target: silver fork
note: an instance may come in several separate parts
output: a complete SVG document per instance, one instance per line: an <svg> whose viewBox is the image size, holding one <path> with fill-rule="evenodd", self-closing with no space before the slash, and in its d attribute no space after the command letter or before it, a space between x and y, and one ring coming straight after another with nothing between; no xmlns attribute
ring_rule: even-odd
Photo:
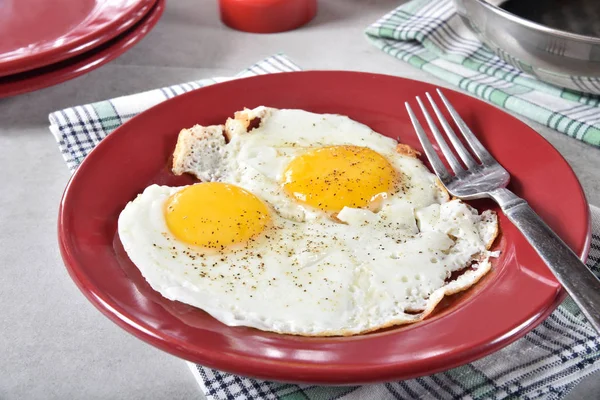
<svg viewBox="0 0 600 400"><path fill-rule="evenodd" d="M434 120L419 97L416 98L433 135L454 173L450 173L440 159L409 104L405 103L407 111L427 157L437 175L450 194L461 199L468 199L490 198L497 202L506 216L518 228L544 261L581 310L593 327L600 333L600 282L581 261L578 257L551 229L533 210L526 201L516 195L506 188L511 176L484 147L468 127L438 88L438 94L472 151L480 161L475 160L459 139L430 95L426 95L437 118L447 136L466 168L460 163L437 127Z"/></svg>

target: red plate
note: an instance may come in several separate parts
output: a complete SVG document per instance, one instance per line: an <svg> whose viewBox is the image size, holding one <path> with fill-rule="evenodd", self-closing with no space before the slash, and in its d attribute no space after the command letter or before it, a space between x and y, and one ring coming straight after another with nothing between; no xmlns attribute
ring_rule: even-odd
<svg viewBox="0 0 600 400"><path fill-rule="evenodd" d="M0 98L28 92L51 86L69 80L86 73L103 65L124 53L145 37L158 21L164 9L165 0L158 0L152 9L148 12L144 18L124 33L108 42L90 51L72 58L52 65L21 73L0 78Z"/></svg>
<svg viewBox="0 0 600 400"><path fill-rule="evenodd" d="M134 25L145 16L157 0L10 0L0 5L0 68L0 77L34 69L67 59L90 50L116 37Z"/></svg>
<svg viewBox="0 0 600 400"><path fill-rule="evenodd" d="M420 323L361 336L341 338L304 338L264 332L249 328L224 326L200 310L164 299L150 288L124 253L116 234L117 217L127 202L152 183L175 185L191 182L189 178L174 177L169 171L170 158L180 128L221 123L239 109L264 105L282 108L299 108L315 112L344 114L404 143L420 148L403 106L404 102L435 88L429 84L390 76L351 72L318 71L268 75L223 83L194 91L164 102L134 118L104 139L87 157L73 176L64 194L59 215L59 238L63 258L72 277L85 295L107 316L129 332L161 349L188 360L229 372L271 380L331 384L353 384L404 379L429 374L467 363L501 348L523 335L542 321L565 296L560 286L538 256L504 216L500 217L502 234L496 244L502 253L487 277L470 290L446 300L433 316ZM578 254L584 255L589 245L590 221L588 206L580 185L569 165L549 143L523 123L491 105L450 90L445 90L446 95L488 148L512 175L511 189L526 199ZM497 208L491 203L481 202L475 206Z"/></svg>

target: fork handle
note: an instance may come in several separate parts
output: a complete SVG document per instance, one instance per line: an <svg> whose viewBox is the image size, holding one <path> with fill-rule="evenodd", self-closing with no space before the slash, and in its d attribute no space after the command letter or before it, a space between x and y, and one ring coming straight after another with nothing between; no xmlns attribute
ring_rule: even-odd
<svg viewBox="0 0 600 400"><path fill-rule="evenodd" d="M564 288L580 308L596 331L600 333L600 282L579 258L541 218L535 213L528 203L507 189L502 188L489 193L500 206L505 214L520 231L544 261Z"/></svg>

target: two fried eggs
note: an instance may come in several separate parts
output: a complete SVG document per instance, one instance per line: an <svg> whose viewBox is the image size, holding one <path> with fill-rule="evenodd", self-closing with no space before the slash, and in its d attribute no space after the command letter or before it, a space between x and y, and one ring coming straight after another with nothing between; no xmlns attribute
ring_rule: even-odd
<svg viewBox="0 0 600 400"><path fill-rule="evenodd" d="M182 129L174 154L173 173L193 173L202 183L184 187L150 186L123 209L117 226L126 253L152 287L165 297L201 308L223 323L233 326L242 325L275 332L313 336L352 335L424 319L444 296L463 290L477 282L489 269L490 246L498 231L497 217L492 211L478 212L459 200L450 200L436 178L408 148L345 116L261 107L237 113L223 125Z"/></svg>

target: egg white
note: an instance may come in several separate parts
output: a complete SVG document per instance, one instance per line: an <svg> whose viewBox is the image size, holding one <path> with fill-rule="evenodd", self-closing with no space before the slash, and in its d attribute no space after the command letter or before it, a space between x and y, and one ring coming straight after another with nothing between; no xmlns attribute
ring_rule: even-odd
<svg viewBox="0 0 600 400"><path fill-rule="evenodd" d="M489 269L489 262L485 259L459 278L463 282L447 281L450 275L486 252L486 240L495 221L487 216L480 216L465 204L456 200L423 208L418 212L422 217L416 221L413 214L389 205L376 214L366 210L345 208L339 217L343 224L329 219L301 223L284 218L272 212L273 226L247 246L241 245L221 251L210 251L180 243L168 230L163 213L165 200L181 188L152 185L126 206L118 219L119 236L128 255L152 287L166 298L180 301L201 308L223 323L233 326L240 325L283 333L307 335L349 335L422 319L452 286L472 285Z"/></svg>
<svg viewBox="0 0 600 400"><path fill-rule="evenodd" d="M460 291L476 283L490 268L488 247L498 231L495 213L487 211L481 214L459 200L450 200L435 178L418 159L398 154L395 141L374 132L366 126L342 116L313 114L300 110L279 110L261 107L246 112L241 119L229 120L225 127L230 142L226 144L220 129L207 129L213 135L195 138L186 160L195 174L203 179L236 184L257 195L269 206L272 225L250 243L234 245L219 251L190 246L177 240L167 228L163 212L167 198L182 188L152 185L125 207L118 220L119 236L128 255L152 287L166 298L199 307L226 325L240 325L282 333L316 336L356 334L423 319L445 295ZM334 216L300 203L283 192L280 183L284 169L293 158L311 149L332 145L353 145L369 147L385 157L403 175L401 189L387 197L376 212L346 207ZM251 120L256 117L261 119L260 125L249 132L242 119ZM467 268L457 279L449 280L453 272Z"/></svg>
<svg viewBox="0 0 600 400"><path fill-rule="evenodd" d="M396 151L397 141L374 132L367 126L340 115L311 113L301 110L280 110L264 107L259 107L253 110L245 110L246 119L261 118L260 125L250 131L236 120L229 119L226 128L230 136L230 143L223 143L218 161L209 167L215 180L236 184L258 195L272 206L278 214L290 219L301 221L323 218L323 212L301 203L284 192L281 183L286 166L296 157L316 148L339 145L349 145L367 147L385 157L396 170L402 174L399 193L392 197L400 199L414 208L420 208L433 203L447 200L447 193L438 186L436 177L416 158L401 155ZM201 148L196 151L201 154L206 154L210 150Z"/></svg>

